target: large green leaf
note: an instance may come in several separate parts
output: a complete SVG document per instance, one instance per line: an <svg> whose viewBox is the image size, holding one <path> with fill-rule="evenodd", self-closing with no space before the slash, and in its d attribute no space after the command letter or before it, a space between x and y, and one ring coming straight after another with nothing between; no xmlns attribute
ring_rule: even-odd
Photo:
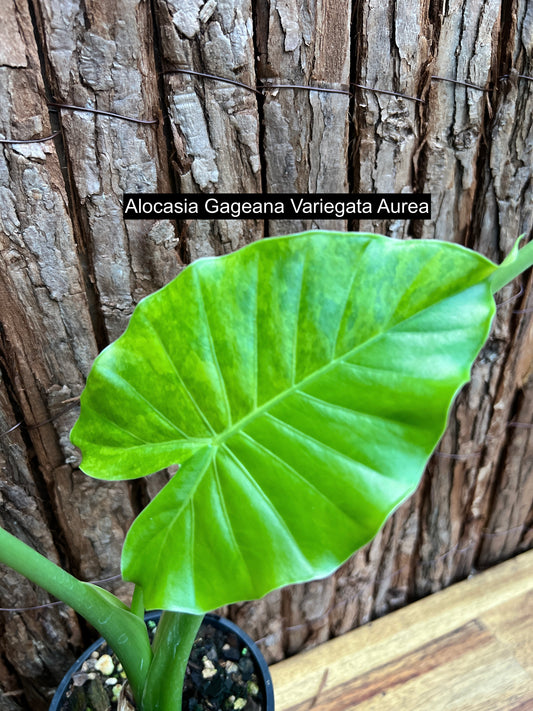
<svg viewBox="0 0 533 711"><path fill-rule="evenodd" d="M491 261L457 245L434 241L398 241L375 235L315 232L257 242L232 255L195 262L167 286L138 304L126 333L97 357L82 397L81 416L71 436L83 452L83 470L96 477L115 479L139 477L173 464L182 464L177 474L135 521L127 537L123 555L123 576L142 586L147 606L201 612L235 601L256 598L281 585L326 576L377 532L388 515L416 488L427 460L443 432L452 398L469 377L470 367L488 335L494 308L490 280L497 268Z"/></svg>

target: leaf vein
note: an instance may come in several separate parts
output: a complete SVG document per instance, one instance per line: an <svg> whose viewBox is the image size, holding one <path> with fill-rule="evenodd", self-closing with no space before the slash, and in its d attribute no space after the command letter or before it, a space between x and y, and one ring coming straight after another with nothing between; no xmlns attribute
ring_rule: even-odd
<svg viewBox="0 0 533 711"><path fill-rule="evenodd" d="M298 471L282 457L276 454L270 449L256 440L247 433L243 431L242 433L250 442L251 446L264 451L268 456L277 461L284 467L294 474L294 476L325 501L330 504L341 513L348 518L356 523L355 519L341 508L339 504L322 491L299 471Z"/></svg>
<svg viewBox="0 0 533 711"><path fill-rule="evenodd" d="M313 567L307 557L303 552L298 542L289 528L283 517L275 506L272 500L262 488L254 477L250 473L244 464L230 448L226 443L223 447L234 461L237 466L248 480L252 486L267 505L278 521L281 528L285 531L287 539L292 542L293 549L299 554L307 566L312 573Z"/></svg>
<svg viewBox="0 0 533 711"><path fill-rule="evenodd" d="M301 437L318 445L328 451L349 462L360 466L381 478L390 478L384 473L370 467L362 462L339 451L301 430L281 419L267 412L264 416L277 422L284 428L292 431Z"/></svg>
<svg viewBox="0 0 533 711"><path fill-rule="evenodd" d="M360 270L358 268L353 270L345 301L340 318L336 331L335 337L332 343L332 350L331 359L335 358L338 340L343 323L345 318L353 287L354 282ZM370 241L368 241L361 252L358 261L362 260L370 244Z"/></svg>
<svg viewBox="0 0 533 711"><path fill-rule="evenodd" d="M167 417L149 400L136 388L120 374L101 365L100 370L101 373L106 373L110 382L117 379L124 383L130 391L136 395L140 399L159 417L159 419L167 424L182 436L182 438L187 439L187 435L174 423Z"/></svg>
<svg viewBox="0 0 533 711"><path fill-rule="evenodd" d="M250 571L248 562L243 553L241 548L238 543L235 534L234 529L231 523L231 518L228 511L222 485L219 476L216 456L213 460L214 482L217 489L222 512L226 523L227 533L229 533L234 549L236 550L244 564L250 584L253 588L252 581L252 576Z"/></svg>
<svg viewBox="0 0 533 711"><path fill-rule="evenodd" d="M197 412L204 423L213 435L216 434L207 417L199 406L185 382L160 335L152 322L148 319L144 313L140 312L140 315L155 335L162 348L163 351L173 369L176 376L186 393Z"/></svg>
<svg viewBox="0 0 533 711"><path fill-rule="evenodd" d="M208 313L205 304L201 282L198 269L194 269L193 272L198 289L198 293L205 319L210 346L214 364L218 373L221 389L226 407L229 426L232 427L232 421L231 410L227 391L227 387L220 367L213 338L212 330L209 319Z"/></svg>
<svg viewBox="0 0 533 711"><path fill-rule="evenodd" d="M323 399L304 391L298 390L297 394L310 401L322 404L332 409L358 416L365 417L396 425L401 427L405 427L405 423L397 419L389 418L379 414L366 412L334 403Z"/></svg>

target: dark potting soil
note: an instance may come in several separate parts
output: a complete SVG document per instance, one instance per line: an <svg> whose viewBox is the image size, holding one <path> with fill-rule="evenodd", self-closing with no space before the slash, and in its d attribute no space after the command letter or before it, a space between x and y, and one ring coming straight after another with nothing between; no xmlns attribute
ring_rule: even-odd
<svg viewBox="0 0 533 711"><path fill-rule="evenodd" d="M200 628L189 659L184 687L182 711L262 711L264 702L253 659L235 634L220 630L205 621ZM118 698L122 687L126 682L125 675L119 662L107 645L103 644L74 676L60 711L116 711ZM147 622L152 638L156 628L155 622Z"/></svg>

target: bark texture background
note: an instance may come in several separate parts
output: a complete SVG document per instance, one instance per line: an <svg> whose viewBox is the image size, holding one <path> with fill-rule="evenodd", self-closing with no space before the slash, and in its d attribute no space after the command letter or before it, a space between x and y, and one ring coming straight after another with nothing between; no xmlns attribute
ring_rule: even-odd
<svg viewBox="0 0 533 711"><path fill-rule="evenodd" d="M499 262L522 231L531 237L533 221L533 82L524 78L533 76L533 6L526 0L389 0L380 4L369 0L119 0L0 0L0 138L37 139L59 132L53 141L0 145L0 524L86 580L102 579L117 574L121 542L132 519L166 478L166 473L132 484L94 482L80 473L68 433L77 416L76 401L97 351L122 332L134 305L196 257L225 253L264 236L316 227L371 230L399 237L436 238L460 242ZM532 546L533 486L531 277L504 289L491 336L457 402L445 434L416 494L396 512L375 540L328 579L275 592L264 599L226 609L260 645L270 662L331 637ZM433 205L432 221L297 222L122 221L122 193L175 190L183 192L431 192ZM46 709L54 686L92 632L64 606L0 613L0 710ZM33 607L49 601L46 594L4 569L0 577L0 607ZM159 123L135 123L103 115L52 106L51 102L87 107ZM211 74L266 88L262 95L178 69ZM351 82L353 95L276 87L280 83L346 90ZM423 103L360 86L423 98ZM438 80L434 76L475 84L485 90ZM128 590L115 581L107 585L127 596Z"/></svg>

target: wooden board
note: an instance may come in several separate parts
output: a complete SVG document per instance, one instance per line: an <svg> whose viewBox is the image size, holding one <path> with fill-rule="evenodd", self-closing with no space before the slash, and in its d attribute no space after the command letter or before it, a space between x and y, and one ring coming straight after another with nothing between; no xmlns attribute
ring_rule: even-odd
<svg viewBox="0 0 533 711"><path fill-rule="evenodd" d="M407 711L525 711L533 708L533 550L349 633L271 667L276 695L276 711L346 711L356 708L360 711L390 711L401 708Z"/></svg>

